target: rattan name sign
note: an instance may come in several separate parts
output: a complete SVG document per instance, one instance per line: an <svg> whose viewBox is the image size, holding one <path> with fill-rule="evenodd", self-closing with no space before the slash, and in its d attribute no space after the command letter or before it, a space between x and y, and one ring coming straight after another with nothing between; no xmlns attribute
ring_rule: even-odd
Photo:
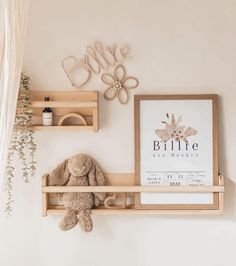
<svg viewBox="0 0 236 266"><path fill-rule="evenodd" d="M33 114L33 130L89 130L98 131L99 126L98 103L98 91L37 91L33 90L31 93L31 103ZM54 126L42 126L42 112L45 107L50 107L53 112L53 116ZM45 102L44 99L46 96L50 98L50 101Z"/></svg>
<svg viewBox="0 0 236 266"><path fill-rule="evenodd" d="M97 41L95 43L87 46L86 50L86 54L84 54L82 58L78 59L73 56L68 56L62 60L61 64L64 71L72 86L78 89L84 87L89 81L92 75L93 74L98 75L107 70L115 66L116 64L121 63L127 58L129 51L129 47L126 45L118 46L120 45L115 44L111 46L106 46L101 43Z"/></svg>

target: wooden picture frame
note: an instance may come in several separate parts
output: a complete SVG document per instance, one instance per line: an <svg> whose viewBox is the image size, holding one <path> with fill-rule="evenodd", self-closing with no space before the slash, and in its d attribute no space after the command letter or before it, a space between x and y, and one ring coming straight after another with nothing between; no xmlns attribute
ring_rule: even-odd
<svg viewBox="0 0 236 266"><path fill-rule="evenodd" d="M135 133L135 185L164 185L171 185L175 184L188 186L193 185L219 186L218 167L218 96L214 94L199 94L195 95L135 95L134 107ZM183 210L215 210L219 209L219 199L220 195L218 192L200 193L181 193L148 193L135 193L135 209ZM179 145L179 153L172 151L176 143L185 145L189 147L192 144L192 153L187 152L180 154L181 148ZM181 136L174 133L173 128L178 127L177 117L182 115L185 120L180 127L182 130ZM152 155L147 153L149 148L149 140L155 135L159 140L153 140ZM167 177L176 179L183 178L176 183L168 183ZM165 144L166 151L160 155L161 144ZM178 170L177 165L185 166L188 171L182 172L183 169ZM196 143L189 143L191 138L196 140L199 139L200 144ZM155 170L151 172L146 171L147 167ZM172 147L167 150L167 143ZM148 179L149 172L153 174ZM155 134L154 133L154 127L151 123L155 124ZM173 175L168 175L169 172L173 172ZM180 113L174 114L179 109ZM195 130L195 125L200 127ZM199 171L194 168L199 166ZM206 123L210 119L210 125ZM160 173L156 170L161 169ZM161 156L165 158L161 160ZM151 132L150 134L145 132Z"/></svg>

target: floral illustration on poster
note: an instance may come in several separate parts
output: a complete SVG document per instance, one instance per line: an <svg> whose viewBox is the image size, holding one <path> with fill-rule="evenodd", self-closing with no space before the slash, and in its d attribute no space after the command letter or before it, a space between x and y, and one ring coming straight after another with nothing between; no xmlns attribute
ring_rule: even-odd
<svg viewBox="0 0 236 266"><path fill-rule="evenodd" d="M182 116L179 117L176 122L175 115L173 114L172 113L171 120L170 122L170 117L168 113L167 112L166 116L168 120L167 122L165 121L161 121L164 125L165 123L165 129L156 129L155 132L160 138L162 143L163 142L168 141L168 140L183 141L187 144L188 142L187 138L190 136L198 134L196 133L198 132L194 129L190 127L187 127L183 126L180 124L182 120Z"/></svg>

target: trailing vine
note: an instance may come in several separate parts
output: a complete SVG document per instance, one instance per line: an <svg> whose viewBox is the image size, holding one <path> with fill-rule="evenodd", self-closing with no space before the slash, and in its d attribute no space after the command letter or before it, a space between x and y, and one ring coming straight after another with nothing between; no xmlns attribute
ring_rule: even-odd
<svg viewBox="0 0 236 266"><path fill-rule="evenodd" d="M11 143L10 145L7 163L6 175L7 175L5 188L7 195L7 199L5 211L9 216L12 212L13 194L13 182L15 171L15 163L14 159L19 161L21 165L22 175L24 182L29 183L30 179L35 175L35 163L34 157L36 149L36 145L34 142L34 132L31 127L32 121L32 111L31 107L30 94L29 77L28 77L22 73L21 76L18 98L14 125Z"/></svg>

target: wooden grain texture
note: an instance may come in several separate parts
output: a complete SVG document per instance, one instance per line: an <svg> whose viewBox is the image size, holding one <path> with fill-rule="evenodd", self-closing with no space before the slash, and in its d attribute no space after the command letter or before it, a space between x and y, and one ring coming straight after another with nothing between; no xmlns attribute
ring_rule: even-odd
<svg viewBox="0 0 236 266"><path fill-rule="evenodd" d="M42 187L42 192L52 193L56 193L87 192L115 192L119 193L126 192L134 193L139 192L158 192L175 193L179 192L184 193L190 193L190 192L194 193L199 193L220 192L224 192L224 187L218 186L180 186L176 187L164 186L45 186L47 187Z"/></svg>
<svg viewBox="0 0 236 266"><path fill-rule="evenodd" d="M34 101L44 101L44 97L48 97L53 101L97 101L98 97L98 92L96 91L92 91L72 90L67 90L63 91L53 90L32 90L31 93L31 100Z"/></svg>
<svg viewBox="0 0 236 266"><path fill-rule="evenodd" d="M53 111L53 117L57 116L60 117L66 114L71 113L77 113L77 112L85 117L88 116L88 117L92 117L93 113L93 108L89 108L81 107L80 108L76 107L62 107L58 108L54 108ZM38 108L32 108L34 118L35 117L42 117L42 113L44 108L42 107Z"/></svg>
<svg viewBox="0 0 236 266"><path fill-rule="evenodd" d="M89 130L98 131L99 127L98 118L98 105L99 93L96 91L52 91L40 91L32 90L31 93L31 104L33 116L33 124L32 129L36 131L39 130L71 130ZM65 118L70 113L77 113L85 118L88 124L87 126L83 126L77 125L75 120L70 120L70 125L61 127L57 126L57 121L61 122L60 121L61 116ZM51 127L44 127L38 124L42 122L42 112L45 107L50 107L53 111L54 123L55 125ZM44 101L44 97L49 97L51 101Z"/></svg>
<svg viewBox="0 0 236 266"><path fill-rule="evenodd" d="M45 174L42 178L42 216L47 216L47 212L49 200L48 199L48 194L44 192L43 193L43 188L47 186L47 182L48 174Z"/></svg>
<svg viewBox="0 0 236 266"><path fill-rule="evenodd" d="M96 132L98 131L99 125L98 109L99 108L93 108L93 131Z"/></svg>
<svg viewBox="0 0 236 266"><path fill-rule="evenodd" d="M218 210L176 210L178 209L172 210L152 210L140 209L138 210L133 207L134 208L124 209L102 209L104 208L98 209L94 209L92 210L92 214L111 215L139 215L219 215L222 213ZM64 207L62 206L55 208L54 206L50 206L48 210L48 214L55 215L64 215L65 211Z"/></svg>

